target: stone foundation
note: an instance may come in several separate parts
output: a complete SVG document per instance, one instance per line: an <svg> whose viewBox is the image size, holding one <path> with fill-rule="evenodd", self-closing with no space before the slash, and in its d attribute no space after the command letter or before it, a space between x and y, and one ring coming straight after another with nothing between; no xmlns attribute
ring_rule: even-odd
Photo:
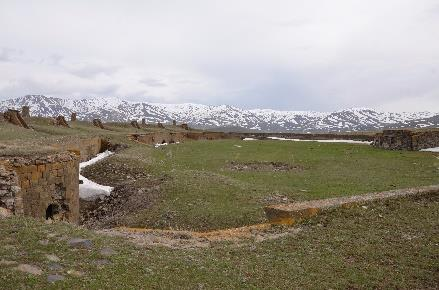
<svg viewBox="0 0 439 290"><path fill-rule="evenodd" d="M379 148L391 150L412 150L416 151L422 149L430 148L439 147L439 130L423 131L418 132L409 130L385 130L381 133L376 134L374 139L373 146Z"/></svg>
<svg viewBox="0 0 439 290"><path fill-rule="evenodd" d="M63 220L75 223L79 223L79 157L75 154L66 152L42 157L2 157L0 160L0 207L4 208L16 215L23 215L46 219Z"/></svg>

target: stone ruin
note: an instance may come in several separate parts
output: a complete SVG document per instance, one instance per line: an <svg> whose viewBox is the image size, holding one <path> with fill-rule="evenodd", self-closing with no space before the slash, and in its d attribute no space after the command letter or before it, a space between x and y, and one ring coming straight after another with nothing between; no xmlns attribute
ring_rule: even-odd
<svg viewBox="0 0 439 290"><path fill-rule="evenodd" d="M30 107L28 106L22 106L22 111L21 113L23 118L30 118Z"/></svg>
<svg viewBox="0 0 439 290"><path fill-rule="evenodd" d="M135 120L131 121L131 126L135 128L140 129L140 127L137 121L138 120Z"/></svg>
<svg viewBox="0 0 439 290"><path fill-rule="evenodd" d="M189 128L188 124L184 124L186 123L180 125L178 126L185 130L189 130Z"/></svg>
<svg viewBox="0 0 439 290"><path fill-rule="evenodd" d="M381 133L376 134L374 138L373 145L374 147L386 149L391 150L409 150L416 151L422 149L430 148L439 147L439 130L415 131L404 129L406 130L385 130Z"/></svg>
<svg viewBox="0 0 439 290"><path fill-rule="evenodd" d="M176 126L177 124L176 120L173 120L172 122L173 126Z"/></svg>
<svg viewBox="0 0 439 290"><path fill-rule="evenodd" d="M145 118L142 118L142 126L145 126L146 124L146 122Z"/></svg>
<svg viewBox="0 0 439 290"><path fill-rule="evenodd" d="M56 125L59 126L70 127L63 116L59 115L61 116L56 117L55 122Z"/></svg>
<svg viewBox="0 0 439 290"><path fill-rule="evenodd" d="M100 119L93 119L93 125L96 127L98 127L102 129L105 129Z"/></svg>
<svg viewBox="0 0 439 290"><path fill-rule="evenodd" d="M73 122L77 121L77 114L78 113L74 112L72 113L71 114L71 122Z"/></svg>
<svg viewBox="0 0 439 290"><path fill-rule="evenodd" d="M28 129L30 128L22 117L19 111L18 110L8 109L8 111L3 114L4 120L5 118L8 122L17 126L23 127Z"/></svg>
<svg viewBox="0 0 439 290"><path fill-rule="evenodd" d="M157 122L157 127L160 128L164 129L165 128L163 124L161 122Z"/></svg>
<svg viewBox="0 0 439 290"><path fill-rule="evenodd" d="M22 215L45 219L59 220L63 220L75 223L79 223L79 156L72 153L65 152L43 157L0 157L0 213L3 215Z"/></svg>

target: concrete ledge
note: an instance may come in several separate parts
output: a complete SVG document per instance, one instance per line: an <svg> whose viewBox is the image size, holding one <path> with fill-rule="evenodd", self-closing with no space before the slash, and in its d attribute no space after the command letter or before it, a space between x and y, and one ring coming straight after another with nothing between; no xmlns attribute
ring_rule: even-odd
<svg viewBox="0 0 439 290"><path fill-rule="evenodd" d="M338 207L348 207L372 201L415 195L439 193L439 185L431 185L433 186L428 186L379 192L365 194L361 195L346 197L333 198L300 202L268 206L264 208L268 221L273 224L292 225L316 215L321 211Z"/></svg>

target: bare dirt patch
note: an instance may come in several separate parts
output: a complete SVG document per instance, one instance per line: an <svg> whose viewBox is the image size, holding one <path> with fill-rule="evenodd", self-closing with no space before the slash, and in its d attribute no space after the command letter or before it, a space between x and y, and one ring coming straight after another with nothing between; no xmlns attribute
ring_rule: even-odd
<svg viewBox="0 0 439 290"><path fill-rule="evenodd" d="M302 230L298 227L285 227L275 226L268 224L258 224L256 225L211 231L207 232L201 232L174 230L147 229L139 228L118 228L102 230L98 232L106 235L123 237L128 239L136 245L147 247L160 246L177 249L208 248L216 243L225 242L231 243L237 247L249 242L259 242L276 239L297 234Z"/></svg>
<svg viewBox="0 0 439 290"><path fill-rule="evenodd" d="M247 162L241 162L231 161L227 167L229 170L236 171L269 171L278 172L295 171L299 171L303 170L303 167L299 165L294 165L286 163L280 162L261 162L257 161Z"/></svg>

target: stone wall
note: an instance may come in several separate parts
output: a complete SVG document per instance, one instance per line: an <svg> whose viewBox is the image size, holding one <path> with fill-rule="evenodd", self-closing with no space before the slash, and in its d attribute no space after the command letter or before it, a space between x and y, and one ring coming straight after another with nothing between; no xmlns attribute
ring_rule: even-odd
<svg viewBox="0 0 439 290"><path fill-rule="evenodd" d="M169 143L182 142L186 140L211 140L228 139L232 138L239 139L239 135L232 134L219 132L155 132L157 133L135 134L131 134L131 139L146 144Z"/></svg>
<svg viewBox="0 0 439 290"><path fill-rule="evenodd" d="M13 213L17 215L23 215L47 219L63 220L75 223L79 223L79 155L67 152L41 157L1 157L0 162L0 207L6 208Z"/></svg>
<svg viewBox="0 0 439 290"><path fill-rule="evenodd" d="M373 146L380 148L392 150L417 150L429 148L439 147L439 130L422 131L400 130L385 130L381 133L376 134L374 139Z"/></svg>
<svg viewBox="0 0 439 290"><path fill-rule="evenodd" d="M99 153L105 151L108 145L108 141L99 137L94 137L92 138L79 138L65 142L61 144L54 144L52 145L60 151L69 151L74 152L80 155L80 161L83 162L88 160L92 158Z"/></svg>

